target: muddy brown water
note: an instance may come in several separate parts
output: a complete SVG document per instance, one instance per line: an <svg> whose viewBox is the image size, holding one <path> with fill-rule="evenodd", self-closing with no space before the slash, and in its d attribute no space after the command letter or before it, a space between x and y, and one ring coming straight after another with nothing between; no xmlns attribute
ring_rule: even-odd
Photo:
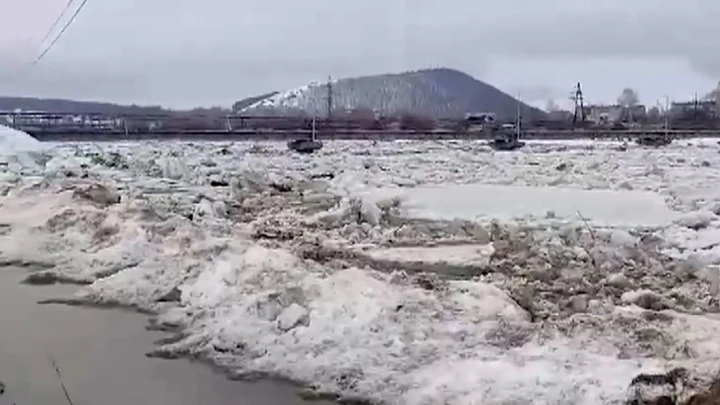
<svg viewBox="0 0 720 405"><path fill-rule="evenodd" d="M297 388L287 383L270 380L255 382L229 381L225 376L205 365L184 360L166 360L146 357L145 353L155 348L153 342L167 335L146 330L147 318L143 315L120 309L104 309L36 304L40 300L70 296L77 287L68 285L34 286L20 284L27 270L0 267L0 381L5 384L5 394L0 395L0 405L60 405L67 404L60 382L52 366L52 358L59 367L65 385L74 405L281 405L334 404L326 401L305 401L297 396Z"/></svg>

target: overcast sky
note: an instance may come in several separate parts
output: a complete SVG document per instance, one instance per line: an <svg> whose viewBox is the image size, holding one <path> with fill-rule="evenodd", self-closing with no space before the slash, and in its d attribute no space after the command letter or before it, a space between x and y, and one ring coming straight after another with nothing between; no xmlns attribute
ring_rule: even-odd
<svg viewBox="0 0 720 405"><path fill-rule="evenodd" d="M441 66L456 68L542 107L551 98L564 106L575 82L582 82L587 101L612 103L624 87L635 87L644 103L651 104L666 96L676 99L706 94L720 81L720 0L501 0L111 0L91 0L52 51L34 69L28 66L42 49L41 40L68 0L3 0L0 15L0 94L159 104L172 107L230 105L233 101L256 94L298 86L312 80Z"/></svg>

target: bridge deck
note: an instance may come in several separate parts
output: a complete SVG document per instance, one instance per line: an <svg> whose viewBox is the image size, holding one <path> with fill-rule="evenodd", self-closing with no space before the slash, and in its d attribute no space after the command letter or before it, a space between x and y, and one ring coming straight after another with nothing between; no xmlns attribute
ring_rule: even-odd
<svg viewBox="0 0 720 405"><path fill-rule="evenodd" d="M310 131L299 130L285 131L251 130L236 131L220 130L190 130L178 131L162 130L132 133L119 130L76 130L24 128L19 129L27 132L40 141L78 141L76 142L167 140L224 141L287 141L300 137L310 137ZM444 130L430 131L408 131L396 130L374 131L341 130L318 131L317 136L319 140L431 140L490 139L486 134ZM626 139L630 140L643 136L663 136L666 132L661 130L531 130L523 133L523 139L549 139L560 140L583 139ZM667 133L675 139L706 137L720 138L720 130L672 130Z"/></svg>

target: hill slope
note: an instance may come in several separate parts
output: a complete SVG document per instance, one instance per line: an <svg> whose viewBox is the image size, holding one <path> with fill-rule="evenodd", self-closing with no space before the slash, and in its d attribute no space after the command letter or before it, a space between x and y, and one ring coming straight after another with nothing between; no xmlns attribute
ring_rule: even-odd
<svg viewBox="0 0 720 405"><path fill-rule="evenodd" d="M85 101L79 101L64 99L53 99L26 97L10 97L0 96L0 111L12 111L16 109L20 109L26 111L45 111L59 113L92 113L113 115L118 114L164 114L172 112L159 106L120 105L112 103Z"/></svg>
<svg viewBox="0 0 720 405"><path fill-rule="evenodd" d="M372 109L387 114L410 113L440 118L458 118L469 112L495 112L501 119L511 119L516 116L517 108L516 99L496 88L460 71L444 68L438 68L395 74L387 74L341 79L332 83L332 92L334 109ZM326 114L328 89L325 83L313 83L309 85L275 94L242 109L240 113L249 115ZM543 111L521 103L521 112L524 117L539 118L545 115Z"/></svg>
<svg viewBox="0 0 720 405"><path fill-rule="evenodd" d="M233 104L232 109L233 112L238 112L258 102L276 95L279 93L275 91L273 92L267 93L257 96L249 97L236 102Z"/></svg>

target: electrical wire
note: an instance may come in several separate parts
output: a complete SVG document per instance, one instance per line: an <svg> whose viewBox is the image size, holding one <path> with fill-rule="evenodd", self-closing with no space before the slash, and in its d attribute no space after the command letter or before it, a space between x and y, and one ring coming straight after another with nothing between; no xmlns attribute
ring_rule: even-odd
<svg viewBox="0 0 720 405"><path fill-rule="evenodd" d="M40 43L44 43L48 39L50 35L58 25L59 23L66 14L67 12L75 1L76 0L68 0L67 4L66 5L62 11L48 30L43 38Z"/></svg>
<svg viewBox="0 0 720 405"><path fill-rule="evenodd" d="M63 27L58 34L53 40L39 55L31 65L34 66L50 51L59 40L76 18L88 1L89 0L83 0L82 2L71 17Z"/></svg>

